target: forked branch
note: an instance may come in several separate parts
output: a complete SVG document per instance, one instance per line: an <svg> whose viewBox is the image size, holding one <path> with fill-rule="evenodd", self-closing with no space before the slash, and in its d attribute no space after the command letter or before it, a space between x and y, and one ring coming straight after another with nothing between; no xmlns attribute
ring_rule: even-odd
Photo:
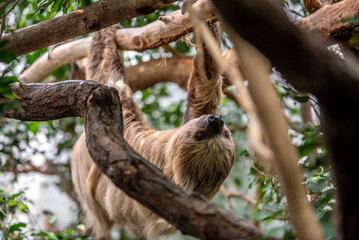
<svg viewBox="0 0 359 240"><path fill-rule="evenodd" d="M126 142L120 133L123 127L120 101L117 90L94 82L84 81L68 81L54 84L13 84L13 90L20 99L12 101L20 102L24 109L23 113L13 111L6 114L6 116L23 120L48 120L68 116L81 116L84 120L88 149L97 166L110 178L113 183L127 194L172 224L184 233L192 235L202 239L245 239L262 238L263 234L259 229L239 218L209 203L204 197L184 190L173 183L156 168L136 153Z"/></svg>

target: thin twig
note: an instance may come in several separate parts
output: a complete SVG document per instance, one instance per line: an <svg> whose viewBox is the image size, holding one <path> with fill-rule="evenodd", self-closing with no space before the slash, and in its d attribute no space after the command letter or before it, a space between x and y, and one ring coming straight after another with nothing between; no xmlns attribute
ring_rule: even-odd
<svg viewBox="0 0 359 240"><path fill-rule="evenodd" d="M10 9L6 12L5 16L7 16L15 7L21 0L17 0Z"/></svg>
<svg viewBox="0 0 359 240"><path fill-rule="evenodd" d="M232 126L228 126L228 129L231 131L243 131L247 129L247 126L237 125L230 125Z"/></svg>
<svg viewBox="0 0 359 240"><path fill-rule="evenodd" d="M5 17L6 15L5 14L1 16L1 26L0 33L0 37L1 39L5 26Z"/></svg>
<svg viewBox="0 0 359 240"><path fill-rule="evenodd" d="M14 0L8 0L4 2L0 7L0 11L5 10L5 8L6 8L8 4L9 4Z"/></svg>
<svg viewBox="0 0 359 240"><path fill-rule="evenodd" d="M180 57L184 57L184 55L177 50L171 47L167 44L167 45L162 46L162 48L166 51L171 53L175 56Z"/></svg>
<svg viewBox="0 0 359 240"><path fill-rule="evenodd" d="M233 197L240 198L246 202L254 206L258 203L255 199L244 194L243 193L231 191L222 186L220 189L220 191L222 194L226 199L228 205L232 210L233 208L233 206L230 200ZM259 208L261 208L260 205Z"/></svg>

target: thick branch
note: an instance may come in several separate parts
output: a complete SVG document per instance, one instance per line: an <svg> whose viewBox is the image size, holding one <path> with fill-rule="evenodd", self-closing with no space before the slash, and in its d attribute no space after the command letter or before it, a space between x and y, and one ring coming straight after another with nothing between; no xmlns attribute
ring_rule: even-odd
<svg viewBox="0 0 359 240"><path fill-rule="evenodd" d="M117 30L117 43L121 49L143 51L147 49L155 48L165 44L167 44L192 31L192 24L188 14L183 14L178 10L152 23L140 28L135 28L121 29ZM346 31L354 26L347 23L343 23L341 19L352 17L359 11L358 1L351 0L351 2L345 1L341 3L326 6L309 16L295 22L296 25L303 30L319 37L324 40L331 38L341 41L348 38L349 33L351 37L351 31ZM89 37L60 45L44 54L39 58L26 70L19 77L22 82L39 82L62 65L74 62L87 56L87 52L92 38ZM204 13L207 21L214 21L216 18L214 14L214 9L212 4L207 4L209 0L200 0L194 4L194 8L199 8L205 4Z"/></svg>
<svg viewBox="0 0 359 240"><path fill-rule="evenodd" d="M88 148L92 157L98 166L111 180L117 186L127 194L165 219L183 232L204 239L247 239L264 237L260 230L229 213L209 203L205 198L194 193L189 193L173 183L156 168L136 153L126 142L120 133L123 127L121 107L117 90L97 83L85 81L69 81L55 84L15 84L13 87L16 94L26 101L31 101L34 110L38 104L42 106L43 113L49 119L54 119L60 117L53 109L65 109L61 112L71 112L73 116L83 116ZM37 110L33 113L32 109L25 109L25 113L16 117L25 120L40 120ZM54 98L47 98L47 105L43 96L49 96L50 93ZM67 91L67 99L62 95Z"/></svg>
<svg viewBox="0 0 359 240"><path fill-rule="evenodd" d="M352 31L355 25L343 22L343 19L355 17L359 11L359 2L356 0L347 0L331 5L327 5L321 8L314 13L295 22L295 25L304 31L309 33L323 40L330 39L341 41L350 39L352 36Z"/></svg>
<svg viewBox="0 0 359 240"><path fill-rule="evenodd" d="M160 19L143 27L122 29L117 30L117 43L120 49L143 51L147 49L152 49L167 44L176 40L182 36L192 31L192 23L188 14L182 14L180 9L171 13L166 16L160 17ZM39 82L62 65L67 64L86 57L92 38L88 36L88 38L81 39L55 47L51 51L44 54L39 58L26 70L20 75L19 79L23 82ZM206 21L215 21L214 9L213 5L207 0L201 0L193 4L195 8L203 8L206 15Z"/></svg>
<svg viewBox="0 0 359 240"><path fill-rule="evenodd" d="M66 40L99 30L117 23L134 17L151 13L160 8L175 1L173 0L155 0L157 1L147 0L138 1L134 0L109 0L95 4L84 9L78 10L63 16L58 17L35 25L18 30L13 33L6 34L3 38L9 40L9 42L6 46L7 49L12 51L19 56L48 46Z"/></svg>
<svg viewBox="0 0 359 240"><path fill-rule="evenodd" d="M318 98L319 104L323 113L323 125L325 142L332 162L336 180L338 203L337 211L338 215L339 239L357 239L359 235L359 206L355 203L359 202L359 193L351 187L359 185L357 174L359 154L357 150L359 139L359 130L358 126L359 116L357 109L359 109L359 76L357 70L358 62L349 59L345 62L327 51L314 39L310 39L289 22L280 10L276 9L267 1L249 0L235 1L230 4L225 1L213 0L223 16L235 31L248 40L270 59L274 66L282 72L290 83L299 90L315 94ZM345 0L342 4L352 2L352 0Z"/></svg>
<svg viewBox="0 0 359 240"><path fill-rule="evenodd" d="M214 0L216 5L225 19L232 27L236 31L242 36L247 39L265 55L269 58L275 67L288 78L297 89L317 94L332 92L333 95L339 92L345 92L348 87L352 89L352 93L357 92L351 96L356 98L359 87L359 73L349 66L337 56L328 51L315 39L311 39L296 28L279 9L277 9L267 1L236 1L233 5L226 1L222 1ZM352 0L347 0L342 2L345 3ZM261 38L257 37L260 32ZM242 24L245 22L251 24ZM261 40L266 38L266 41Z"/></svg>

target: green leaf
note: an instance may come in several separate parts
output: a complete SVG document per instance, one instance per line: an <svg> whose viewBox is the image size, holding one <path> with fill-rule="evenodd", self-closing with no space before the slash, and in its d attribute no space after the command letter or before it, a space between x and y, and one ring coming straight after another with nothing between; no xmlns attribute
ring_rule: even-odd
<svg viewBox="0 0 359 240"><path fill-rule="evenodd" d="M3 49L4 50L0 50L0 62L9 63L16 58L16 54L13 52L12 51Z"/></svg>
<svg viewBox="0 0 359 240"><path fill-rule="evenodd" d="M316 176L310 177L306 179L307 186L309 193L315 194L316 193L322 193L323 190L327 185L328 184L327 177L326 177L322 175L318 175Z"/></svg>
<svg viewBox="0 0 359 240"><path fill-rule="evenodd" d="M32 233L31 236L38 236L43 237L47 237L47 233L41 232L37 233Z"/></svg>
<svg viewBox="0 0 359 240"><path fill-rule="evenodd" d="M46 11L49 6L54 2L52 1L48 1L50 2L41 5L35 12L35 13L39 11L39 13L40 15Z"/></svg>
<svg viewBox="0 0 359 240"><path fill-rule="evenodd" d="M12 207L16 206L22 202L18 201L9 201L9 206Z"/></svg>
<svg viewBox="0 0 359 240"><path fill-rule="evenodd" d="M241 180L238 178L234 178L234 181L237 186L241 186Z"/></svg>
<svg viewBox="0 0 359 240"><path fill-rule="evenodd" d="M37 132L39 128L40 124L40 122L32 122L27 124L27 129L31 132L36 135Z"/></svg>
<svg viewBox="0 0 359 240"><path fill-rule="evenodd" d="M76 228L82 231L85 231L86 229L84 224L80 224L76 226Z"/></svg>
<svg viewBox="0 0 359 240"><path fill-rule="evenodd" d="M9 201L13 200L24 193L25 192L21 192L14 194L9 197L8 199Z"/></svg>
<svg viewBox="0 0 359 240"><path fill-rule="evenodd" d="M341 21L344 23L358 24L359 22L359 14L354 17L352 18L346 18Z"/></svg>
<svg viewBox="0 0 359 240"><path fill-rule="evenodd" d="M69 229L64 232L69 235L72 235L76 232L72 229Z"/></svg>
<svg viewBox="0 0 359 240"><path fill-rule="evenodd" d="M294 99L299 102L302 103L304 103L308 101L309 99L309 97L307 96L295 96Z"/></svg>
<svg viewBox="0 0 359 240"><path fill-rule="evenodd" d="M55 233L49 232L48 234L47 232L47 236L51 239L58 240L59 238Z"/></svg>
<svg viewBox="0 0 359 240"><path fill-rule="evenodd" d="M17 103L4 103L0 104L0 117L2 117L6 111L10 110L11 109L16 109L21 112L23 111L22 106Z"/></svg>
<svg viewBox="0 0 359 240"><path fill-rule="evenodd" d="M25 213L28 209L28 206L24 204L21 205L21 207L20 205L18 209L21 211L25 211Z"/></svg>
<svg viewBox="0 0 359 240"><path fill-rule="evenodd" d="M142 100L144 100L148 98L151 94L147 89L143 89L145 90L142 90Z"/></svg>
<svg viewBox="0 0 359 240"><path fill-rule="evenodd" d="M263 210L253 213L252 217L253 217L254 220L259 221L263 221L263 219L269 219L267 218L273 215L273 212L272 212L268 210Z"/></svg>
<svg viewBox="0 0 359 240"><path fill-rule="evenodd" d="M26 224L24 223L18 223L13 225L9 228L9 232L11 233L15 231L19 231L22 229L20 228L26 227Z"/></svg>
<svg viewBox="0 0 359 240"><path fill-rule="evenodd" d="M55 223L57 219L57 217L55 216L50 216L47 218L47 222L51 224Z"/></svg>
<svg viewBox="0 0 359 240"><path fill-rule="evenodd" d="M0 41L0 48L4 48L9 41L10 40L4 40Z"/></svg>

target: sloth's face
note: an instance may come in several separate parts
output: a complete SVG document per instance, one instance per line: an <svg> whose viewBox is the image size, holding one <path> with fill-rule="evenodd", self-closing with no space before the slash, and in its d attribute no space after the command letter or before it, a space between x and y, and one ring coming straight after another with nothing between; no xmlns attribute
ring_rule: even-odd
<svg viewBox="0 0 359 240"><path fill-rule="evenodd" d="M172 137L168 145L166 156L170 164L173 176L173 181L185 188L202 194L210 198L218 191L220 186L228 175L233 163L235 155L235 146L232 140L230 133L221 116L217 115L205 115L188 122L180 128Z"/></svg>
<svg viewBox="0 0 359 240"><path fill-rule="evenodd" d="M228 129L224 124L223 118L221 116L217 115L204 115L197 119L197 124L194 124L197 126L197 130L193 133L193 138L199 141L213 138L217 137L218 138L225 138L229 140L231 140L231 135Z"/></svg>

